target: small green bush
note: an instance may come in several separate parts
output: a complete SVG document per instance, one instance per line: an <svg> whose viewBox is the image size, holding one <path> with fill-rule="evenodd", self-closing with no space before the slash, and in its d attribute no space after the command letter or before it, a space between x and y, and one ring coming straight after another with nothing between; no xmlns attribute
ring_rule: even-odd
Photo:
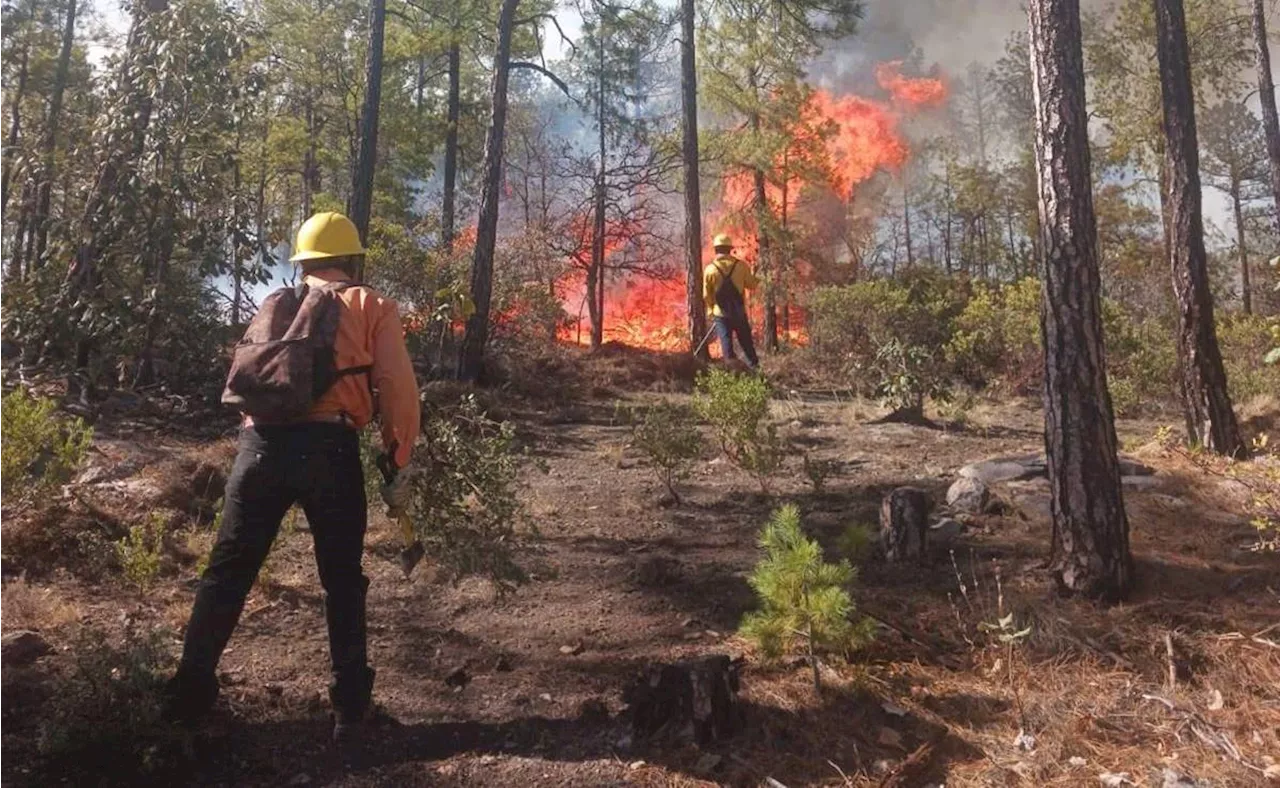
<svg viewBox="0 0 1280 788"><path fill-rule="evenodd" d="M0 456L3 496L12 501L36 501L71 480L80 466L92 441L93 431L78 418L65 418L58 415L55 401L29 395L25 390L19 389L3 396L0 406L3 440Z"/></svg>
<svg viewBox="0 0 1280 788"><path fill-rule="evenodd" d="M1227 313L1219 319L1217 329L1232 399L1235 404L1242 404L1255 396L1280 393L1280 365L1259 363L1258 359L1265 359L1276 339L1272 332L1280 331L1280 322L1260 316L1240 313Z"/></svg>
<svg viewBox="0 0 1280 788"><path fill-rule="evenodd" d="M946 354L958 378L971 385L982 386L999 381L1016 391L1034 388L1042 372L1042 349L1040 335L1041 284L1037 279L1029 277L1017 282L997 287L978 288L954 323L954 332L946 346Z"/></svg>
<svg viewBox="0 0 1280 788"><path fill-rule="evenodd" d="M160 573L163 546L164 520L161 515L152 515L147 522L131 526L128 534L114 544L114 548L122 571L126 579L140 591L146 591Z"/></svg>
<svg viewBox="0 0 1280 788"><path fill-rule="evenodd" d="M827 563L818 542L806 537L801 528L799 509L791 504L775 511L761 533L759 543L765 554L748 580L759 598L761 609L747 614L741 626L742 635L755 643L766 658L773 659L802 648L809 658L816 687L819 683L817 654L829 652L846 653L870 641L873 629L869 620L853 621L855 607L848 588L856 579L856 570L846 561Z"/></svg>
<svg viewBox="0 0 1280 788"><path fill-rule="evenodd" d="M724 370L714 368L698 376L693 403L694 411L710 425L724 452L730 461L756 478L763 491L767 493L769 480L782 465L786 451L775 424L768 420L771 390L767 381L757 375L740 375Z"/></svg>
<svg viewBox="0 0 1280 788"><path fill-rule="evenodd" d="M834 474L838 464L832 460L815 459L806 452L803 456L803 472L816 493L823 493L828 478Z"/></svg>
<svg viewBox="0 0 1280 788"><path fill-rule="evenodd" d="M837 546L841 554L849 561L853 563L859 563L870 557L874 552L878 537L878 532L875 527L864 524L855 523L847 527L838 539Z"/></svg>
<svg viewBox="0 0 1280 788"><path fill-rule="evenodd" d="M104 631L89 627L82 631L70 651L75 663L70 672L59 674L45 709L47 713L40 727L39 750L51 775L82 774L84 779L72 782L98 783L108 774L113 781L131 776L153 776L173 766L182 758L180 729L162 722L162 688L173 661L166 643L173 635L156 629L140 631L131 624L120 643L113 643Z"/></svg>
<svg viewBox="0 0 1280 788"><path fill-rule="evenodd" d="M701 454L702 442L695 415L689 407L672 403L662 403L647 409L642 418L636 419L633 415L632 445L644 453L651 463L659 479L665 486L674 500L681 501L674 483L687 478L693 462Z"/></svg>

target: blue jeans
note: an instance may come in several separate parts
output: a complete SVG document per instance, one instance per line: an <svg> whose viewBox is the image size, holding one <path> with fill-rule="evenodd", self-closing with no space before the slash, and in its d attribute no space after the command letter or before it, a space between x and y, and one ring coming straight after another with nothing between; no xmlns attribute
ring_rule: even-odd
<svg viewBox="0 0 1280 788"><path fill-rule="evenodd" d="M713 326L719 340L723 359L728 360L736 358L732 337L736 335L747 363L752 369L759 365L758 358L755 351L750 324L745 317L738 319L720 316L714 316L713 321Z"/></svg>

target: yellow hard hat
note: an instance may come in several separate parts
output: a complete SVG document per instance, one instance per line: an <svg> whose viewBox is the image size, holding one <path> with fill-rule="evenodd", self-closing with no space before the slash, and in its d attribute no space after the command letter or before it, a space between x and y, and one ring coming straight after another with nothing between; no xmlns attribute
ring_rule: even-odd
<svg viewBox="0 0 1280 788"><path fill-rule="evenodd" d="M733 242L731 237L726 234L719 234L714 237L713 242L713 248L717 248L726 247L733 248Z"/></svg>
<svg viewBox="0 0 1280 788"><path fill-rule="evenodd" d="M310 217L300 228L297 235L291 262L304 263L308 261L365 254L366 250L362 246L357 228L351 220L344 215L336 212L321 212Z"/></svg>

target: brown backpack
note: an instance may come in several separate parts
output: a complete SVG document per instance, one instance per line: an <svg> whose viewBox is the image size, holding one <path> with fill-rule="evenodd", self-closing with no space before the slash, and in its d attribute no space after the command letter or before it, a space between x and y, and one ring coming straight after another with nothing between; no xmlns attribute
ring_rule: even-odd
<svg viewBox="0 0 1280 788"><path fill-rule="evenodd" d="M265 422L285 422L303 418L315 402L343 376L371 372L370 365L338 370L334 350L342 306L338 293L354 285L342 282L313 288L303 282L294 288L280 288L267 297L234 350L231 367L221 401L258 420Z"/></svg>

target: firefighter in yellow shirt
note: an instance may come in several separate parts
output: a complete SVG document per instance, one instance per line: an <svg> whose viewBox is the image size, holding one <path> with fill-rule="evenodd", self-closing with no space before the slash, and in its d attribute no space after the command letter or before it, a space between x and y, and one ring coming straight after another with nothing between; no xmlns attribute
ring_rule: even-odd
<svg viewBox="0 0 1280 788"><path fill-rule="evenodd" d="M723 359L736 359L733 340L736 335L747 364L753 369L759 365L745 302L745 291L758 287L760 281L753 273L747 263L733 255L733 242L729 235L719 234L713 240L715 259L703 269L703 296L705 305L721 346Z"/></svg>

